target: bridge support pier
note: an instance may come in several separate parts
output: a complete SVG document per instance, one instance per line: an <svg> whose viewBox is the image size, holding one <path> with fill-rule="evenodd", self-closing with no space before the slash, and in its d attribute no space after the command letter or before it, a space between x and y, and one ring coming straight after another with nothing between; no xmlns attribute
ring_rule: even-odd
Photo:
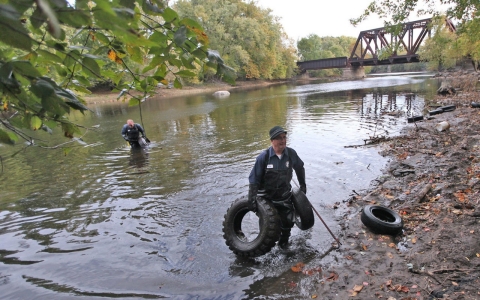
<svg viewBox="0 0 480 300"><path fill-rule="evenodd" d="M343 73L342 77L345 79L360 79L365 77L365 71L363 66L351 66L353 67L348 67L343 69Z"/></svg>

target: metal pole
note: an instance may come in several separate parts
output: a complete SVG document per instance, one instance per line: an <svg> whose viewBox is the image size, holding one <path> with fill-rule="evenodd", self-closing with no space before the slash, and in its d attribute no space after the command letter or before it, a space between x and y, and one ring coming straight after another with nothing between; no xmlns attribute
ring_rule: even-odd
<svg viewBox="0 0 480 300"><path fill-rule="evenodd" d="M341 243L335 236L324 221L320 215L308 199L307 199L312 209L313 210L324 225L331 235L339 245L343 245ZM294 182L297 186L299 189L299 184L293 179Z"/></svg>

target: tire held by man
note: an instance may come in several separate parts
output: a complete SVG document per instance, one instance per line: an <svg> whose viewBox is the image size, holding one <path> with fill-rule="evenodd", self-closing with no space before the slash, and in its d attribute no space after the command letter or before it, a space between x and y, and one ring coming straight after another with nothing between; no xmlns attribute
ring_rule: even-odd
<svg viewBox="0 0 480 300"><path fill-rule="evenodd" d="M295 223L298 228L302 230L307 230L313 227L315 221L312 207L310 202L305 194L299 189L294 188L292 192L292 200L295 210Z"/></svg>
<svg viewBox="0 0 480 300"><path fill-rule="evenodd" d="M397 235L403 228L403 221L398 213L386 207L377 205L366 205L363 210L361 214L361 220L363 224L367 227L373 232L379 234Z"/></svg>
<svg viewBox="0 0 480 300"><path fill-rule="evenodd" d="M247 197L243 197L233 202L224 217L223 227L224 237L226 244L237 256L246 257L257 257L266 254L273 248L280 237L281 229L281 220L276 209L272 203L260 197L257 198L257 210L256 214L259 219L259 234L251 241L249 242L242 231L242 221L246 214L251 211L249 208L249 202Z"/></svg>

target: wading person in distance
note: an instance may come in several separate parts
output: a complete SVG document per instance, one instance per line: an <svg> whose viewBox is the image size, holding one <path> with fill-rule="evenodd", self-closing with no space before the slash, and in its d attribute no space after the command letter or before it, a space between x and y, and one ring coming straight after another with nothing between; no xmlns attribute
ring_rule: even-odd
<svg viewBox="0 0 480 300"><path fill-rule="evenodd" d="M249 176L249 192L248 197L251 210L256 211L256 202L258 193L268 201L271 201L277 209L281 219L281 235L278 244L281 248L287 246L291 230L294 224L294 211L293 204L291 200L292 192L292 187L290 183L292 179L294 169L300 185L300 189L306 194L306 188L304 162L300 158L295 150L286 146L287 132L281 126L275 126L269 131L271 146L257 157L255 164Z"/></svg>
<svg viewBox="0 0 480 300"><path fill-rule="evenodd" d="M129 143L132 148L138 148L146 146L146 138L144 130L141 125L137 124L136 125L132 119L128 119L126 124L123 127L121 131L122 137Z"/></svg>

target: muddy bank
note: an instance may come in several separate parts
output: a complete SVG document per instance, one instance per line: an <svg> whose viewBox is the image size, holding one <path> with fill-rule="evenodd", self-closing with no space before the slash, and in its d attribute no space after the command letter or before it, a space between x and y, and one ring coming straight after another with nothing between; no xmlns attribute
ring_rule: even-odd
<svg viewBox="0 0 480 300"><path fill-rule="evenodd" d="M261 80L237 81L234 86L220 81L198 85L186 86L180 89L160 87L156 90L156 95L149 99L166 99L187 96L209 93L213 93L217 91L231 91L241 89L252 89L270 86L273 85L282 84L293 80ZM112 90L114 91L96 92L83 98L88 104L96 104L111 103L124 102L128 101L131 97L130 95L125 95L125 97L119 97L120 91Z"/></svg>
<svg viewBox="0 0 480 300"><path fill-rule="evenodd" d="M336 209L343 231L340 239L343 244L336 252L338 264L329 266L328 270L338 274L337 280L321 282L317 287L321 299L480 299L480 108L471 108L471 102L480 102L480 92L472 92L439 98L428 109L433 110L435 106L456 105L456 110L439 114L415 123L408 124L403 135L383 144L381 154L392 158L383 174L364 192L355 192ZM360 221L361 209L368 204L387 206L400 214L404 223L404 232L394 237L375 234ZM449 122L450 128L441 132L435 127L442 121Z"/></svg>

